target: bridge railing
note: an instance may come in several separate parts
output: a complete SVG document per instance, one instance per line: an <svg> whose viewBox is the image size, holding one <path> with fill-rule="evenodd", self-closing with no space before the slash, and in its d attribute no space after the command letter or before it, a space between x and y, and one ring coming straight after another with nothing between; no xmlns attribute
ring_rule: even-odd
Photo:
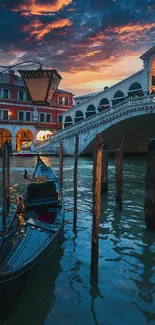
<svg viewBox="0 0 155 325"><path fill-rule="evenodd" d="M153 95L151 95L147 96L147 95L140 98L132 98L125 100L125 101L118 104L105 111L98 112L97 114L91 117L84 119L81 121L75 124L60 131L56 134L48 138L49 142L51 142L53 138L53 140L57 140L62 135L64 136L71 132L76 131L79 129L81 129L81 127L86 126L90 123L90 119L93 123L94 122L100 118L102 116L106 117L105 118L114 114L118 112L123 111L124 108L132 106L136 106L144 104L149 104L147 103L155 102L155 96Z"/></svg>
<svg viewBox="0 0 155 325"><path fill-rule="evenodd" d="M71 134L72 132L76 132L85 126L89 125L91 120L92 122L92 123L96 121L96 122L102 117L106 118L105 119L113 115L122 111L128 107L132 107L141 105L145 104L147 105L151 103L155 102L155 96L153 95L147 95L142 97L136 98L130 98L110 108L105 111L98 112L97 114L88 118L86 118L79 122L59 131L58 132L58 133L51 136L43 143L35 146L35 148L40 148L49 144L54 141L56 141L63 136Z"/></svg>

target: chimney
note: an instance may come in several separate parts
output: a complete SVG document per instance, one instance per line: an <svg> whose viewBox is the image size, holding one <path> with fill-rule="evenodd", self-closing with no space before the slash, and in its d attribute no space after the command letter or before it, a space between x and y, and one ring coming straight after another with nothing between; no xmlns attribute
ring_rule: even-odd
<svg viewBox="0 0 155 325"><path fill-rule="evenodd" d="M9 84L14 85L14 79L15 71L13 70L9 70Z"/></svg>

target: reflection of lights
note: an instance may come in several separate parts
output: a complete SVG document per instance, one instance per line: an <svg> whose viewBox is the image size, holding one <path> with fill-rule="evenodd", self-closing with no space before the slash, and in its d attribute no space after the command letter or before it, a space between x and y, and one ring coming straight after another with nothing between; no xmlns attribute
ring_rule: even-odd
<svg viewBox="0 0 155 325"><path fill-rule="evenodd" d="M62 98L63 104L65 100L65 97Z"/></svg>
<svg viewBox="0 0 155 325"><path fill-rule="evenodd" d="M8 114L10 116L13 114L9 111Z"/></svg>
<svg viewBox="0 0 155 325"><path fill-rule="evenodd" d="M52 132L48 130L42 131L44 130L42 130L38 132L37 136L37 140L42 140L40 141L45 140L51 135L52 135Z"/></svg>

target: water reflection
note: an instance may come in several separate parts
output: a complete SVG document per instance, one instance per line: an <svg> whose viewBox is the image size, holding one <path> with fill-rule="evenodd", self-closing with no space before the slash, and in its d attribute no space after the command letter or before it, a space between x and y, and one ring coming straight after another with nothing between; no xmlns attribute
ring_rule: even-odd
<svg viewBox="0 0 155 325"><path fill-rule="evenodd" d="M154 307L155 285L155 239L154 235L155 234L150 231L146 230L143 235L141 243L137 243L141 248L142 246L142 252L139 256L139 263L137 266L137 270L139 265L141 265L141 273L139 278L132 276L131 278L137 286L137 290L138 294L141 299L139 303L139 305L137 302L133 302L139 310L145 317L148 323L149 322L155 320L155 312L153 313L149 310L151 306ZM135 270L134 273L140 273Z"/></svg>
<svg viewBox="0 0 155 325"><path fill-rule="evenodd" d="M123 207L121 212L116 208L115 197L115 163L113 158L109 158L109 177L108 196L103 195L101 205L101 216L99 242L99 272L98 283L90 283L90 269L92 222L92 158L79 158L78 177L78 198L77 231L73 233L73 172L74 158L65 156L64 163L64 190L66 214L65 231L65 240L62 251L62 255L56 264L51 260L41 275L36 274L32 280L28 282L26 289L18 301L18 307L9 319L9 325L25 324L44 325L54 324L59 325L83 325L87 324L92 325L131 325L131 323L138 325L155 325L154 303L155 299L155 262L154 258L155 248L155 234L146 230L144 219L144 186L143 182L146 171L146 160L142 157L126 157L124 168L123 195ZM23 179L23 172L25 167L31 175L36 161L35 157L24 161L18 158L11 159L11 185L15 185L12 194L13 201L26 185ZM57 174L59 170L59 157L46 157L46 163L52 166ZM35 281L35 277L39 277L39 281Z"/></svg>
<svg viewBox="0 0 155 325"><path fill-rule="evenodd" d="M27 280L27 288L23 291L18 300L16 305L17 305L16 309L12 315L11 314L7 322L7 325L15 325L20 324L24 325L31 324L36 325L40 325L44 324L45 319L50 312L53 306L58 303L57 298L55 294L55 283L57 278L62 270L61 265L61 259L63 255L64 251L63 246L58 246L55 252L50 256L46 262L31 274L29 276Z"/></svg>

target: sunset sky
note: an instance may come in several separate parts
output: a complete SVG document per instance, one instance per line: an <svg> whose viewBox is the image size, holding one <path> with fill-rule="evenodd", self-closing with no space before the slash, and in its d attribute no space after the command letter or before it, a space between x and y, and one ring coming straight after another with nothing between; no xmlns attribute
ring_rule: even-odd
<svg viewBox="0 0 155 325"><path fill-rule="evenodd" d="M50 68L56 68L63 78L59 88L72 92L77 96L88 93L102 90L106 86L110 86L137 71L142 69L142 60L138 57L155 44L155 0L0 0L0 60L2 65L8 65L27 60L38 60L43 63L43 67Z"/></svg>

